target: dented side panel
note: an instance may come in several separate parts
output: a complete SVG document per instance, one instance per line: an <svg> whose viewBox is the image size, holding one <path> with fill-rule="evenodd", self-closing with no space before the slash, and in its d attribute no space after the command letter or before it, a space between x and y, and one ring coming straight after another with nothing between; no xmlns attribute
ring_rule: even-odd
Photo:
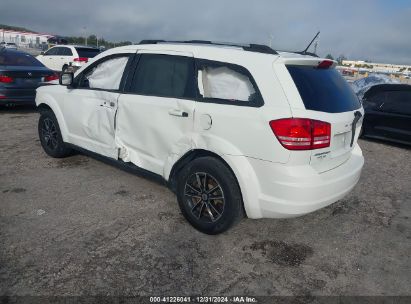
<svg viewBox="0 0 411 304"><path fill-rule="evenodd" d="M67 92L59 103L61 110L64 114L68 132L68 142L81 147L87 150L113 158L117 158L118 151L114 141L114 119L117 107L117 101L120 94L118 93L95 90L87 90L77 89L73 90L67 89Z"/></svg>
<svg viewBox="0 0 411 304"><path fill-rule="evenodd" d="M122 94L119 99L119 106L116 121L115 141L120 151L119 157L126 162L131 162L142 168L163 176L163 170L166 163L190 150L192 146L193 116L194 112L194 101L181 99L131 94ZM182 116L175 115L183 112L188 115Z"/></svg>

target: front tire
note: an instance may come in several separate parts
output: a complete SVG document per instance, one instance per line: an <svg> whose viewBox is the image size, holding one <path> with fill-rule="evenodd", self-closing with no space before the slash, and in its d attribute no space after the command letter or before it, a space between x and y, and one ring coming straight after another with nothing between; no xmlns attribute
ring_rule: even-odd
<svg viewBox="0 0 411 304"><path fill-rule="evenodd" d="M192 226L203 233L210 234L218 234L225 231L237 222L243 217L243 206L241 193L236 178L226 165L214 157L202 157L191 161L181 172L178 177L177 194L178 202L183 215Z"/></svg>
<svg viewBox="0 0 411 304"><path fill-rule="evenodd" d="M52 111L42 111L40 115L38 126L38 132L41 144L45 152L50 156L56 158L62 158L68 156L72 154L72 149L68 148L66 144L63 141L61 133L57 119Z"/></svg>

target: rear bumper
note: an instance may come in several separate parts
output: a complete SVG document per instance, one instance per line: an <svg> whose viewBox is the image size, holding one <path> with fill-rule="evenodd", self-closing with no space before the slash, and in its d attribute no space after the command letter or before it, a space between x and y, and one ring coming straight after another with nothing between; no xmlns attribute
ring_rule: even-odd
<svg viewBox="0 0 411 304"><path fill-rule="evenodd" d="M288 167L283 165L255 159L248 159L254 171L258 181L253 185L249 185L242 187L243 197L251 197L243 192L249 191L249 187L256 187L255 191L251 190L258 197L252 197L245 203L245 207L248 217L253 218L283 218L300 216L317 210L333 203L344 197L357 183L360 177L364 161L360 147L357 145L353 150L350 158L343 164L327 172L319 173L310 166L300 166Z"/></svg>
<svg viewBox="0 0 411 304"><path fill-rule="evenodd" d="M31 88L29 89L0 89L0 105L14 105L12 104L21 105L35 105L35 102L36 88Z"/></svg>

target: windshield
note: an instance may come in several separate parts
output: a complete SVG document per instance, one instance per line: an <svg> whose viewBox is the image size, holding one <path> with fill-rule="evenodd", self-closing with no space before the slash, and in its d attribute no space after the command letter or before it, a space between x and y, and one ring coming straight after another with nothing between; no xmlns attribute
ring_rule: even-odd
<svg viewBox="0 0 411 304"><path fill-rule="evenodd" d="M99 54L99 50L98 49L88 48L76 48L77 54L78 52L79 57L88 58L92 58Z"/></svg>
<svg viewBox="0 0 411 304"><path fill-rule="evenodd" d="M32 66L43 67L43 65L35 58L29 54L23 53L1 52L0 55L0 65L15 66Z"/></svg>
<svg viewBox="0 0 411 304"><path fill-rule="evenodd" d="M289 65L287 68L291 75L307 110L311 110L332 113L336 113L352 111L357 109L361 106L358 98L349 85L336 69L332 68L328 69L321 69L310 66L295 66Z"/></svg>

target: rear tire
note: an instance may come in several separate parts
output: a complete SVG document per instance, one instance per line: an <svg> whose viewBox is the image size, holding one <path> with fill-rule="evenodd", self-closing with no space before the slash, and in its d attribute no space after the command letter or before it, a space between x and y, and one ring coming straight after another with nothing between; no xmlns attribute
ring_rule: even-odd
<svg viewBox="0 0 411 304"><path fill-rule="evenodd" d="M50 156L56 158L61 158L66 157L72 154L73 150L66 145L63 141L61 133L57 119L52 111L41 111L38 126L38 132L41 144L45 152Z"/></svg>
<svg viewBox="0 0 411 304"><path fill-rule="evenodd" d="M202 232L208 234L218 234L225 231L243 218L243 205L241 193L236 178L226 165L214 157L202 157L192 161L188 165L183 168L178 177L177 192L178 203L182 213L187 220L193 227Z"/></svg>

